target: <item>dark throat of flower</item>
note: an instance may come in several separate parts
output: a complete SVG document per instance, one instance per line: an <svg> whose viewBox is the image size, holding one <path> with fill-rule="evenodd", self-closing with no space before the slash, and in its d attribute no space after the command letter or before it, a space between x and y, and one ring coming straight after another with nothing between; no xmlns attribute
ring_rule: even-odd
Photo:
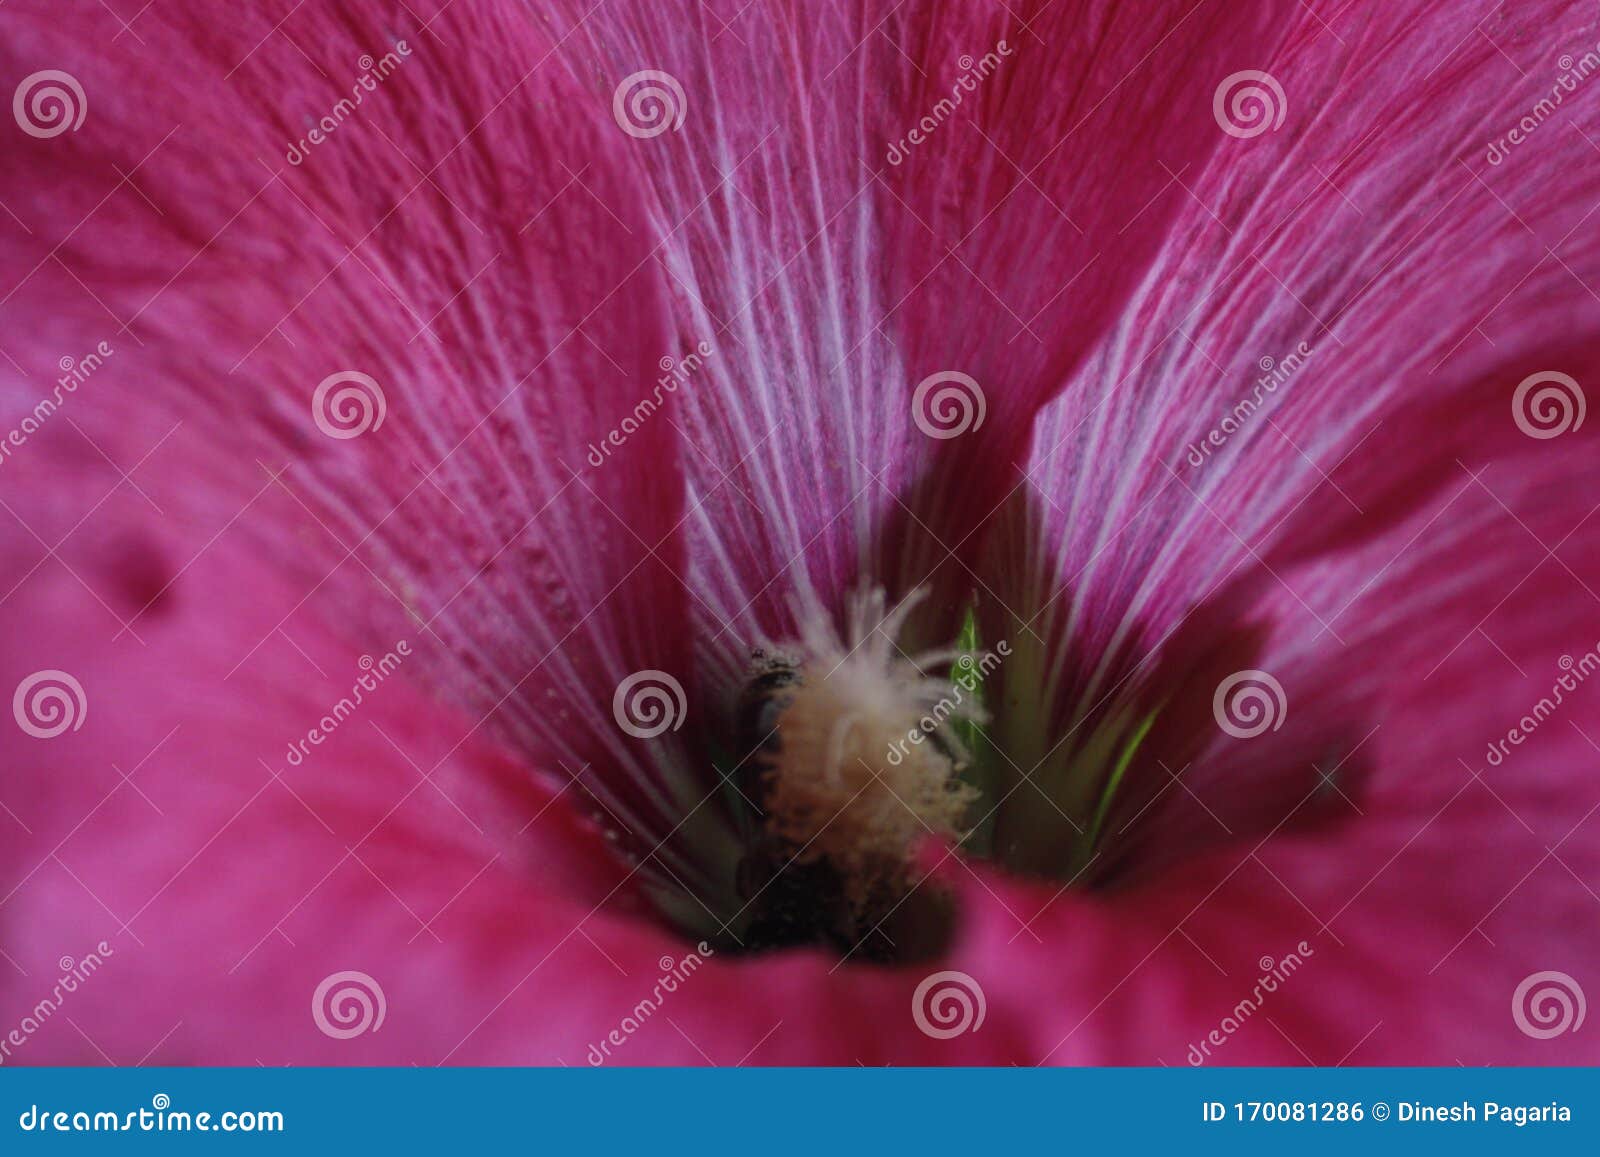
<svg viewBox="0 0 1600 1157"><path fill-rule="evenodd" d="M742 738L755 753L741 777L741 794L757 820L737 877L749 920L741 939L752 950L824 942L851 958L899 961L938 953L949 935L951 908L947 897L922 880L915 857L927 839L956 842L966 837L980 793L963 777L971 762L961 736L983 718L973 687L925 673L943 668L955 672L972 659L958 650L908 657L895 642L915 596L887 612L881 591L854 599L844 633L811 622L793 652L760 655L738 711Z"/></svg>

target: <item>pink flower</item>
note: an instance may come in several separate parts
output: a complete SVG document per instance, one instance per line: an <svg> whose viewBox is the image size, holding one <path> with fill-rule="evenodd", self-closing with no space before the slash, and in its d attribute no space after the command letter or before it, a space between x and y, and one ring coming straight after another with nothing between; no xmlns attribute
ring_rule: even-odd
<svg viewBox="0 0 1600 1157"><path fill-rule="evenodd" d="M0 395L0 690L14 698L0 781L0 1056L7 1063L1566 1063L1598 1059L1582 1010L1600 952L1600 460L1583 404L1600 375L1600 27L1578 2L1229 3L723 4L622 0L569 12L509 3L277 5L220 19L196 2L113 8L12 1L1 56L16 97L4 141Z"/></svg>

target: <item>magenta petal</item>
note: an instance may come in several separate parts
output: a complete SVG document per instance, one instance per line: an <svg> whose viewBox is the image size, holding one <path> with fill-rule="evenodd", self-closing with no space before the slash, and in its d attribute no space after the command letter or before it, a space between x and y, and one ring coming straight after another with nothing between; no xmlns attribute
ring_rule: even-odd
<svg viewBox="0 0 1600 1157"><path fill-rule="evenodd" d="M662 98L633 151L656 217L680 330L716 349L674 401L685 437L695 609L710 634L703 661L735 678L744 658L727 640L792 637L791 597L815 594L826 608L858 582L941 587L927 632L943 645L954 634L980 552L976 528L1005 500L1033 415L1110 326L1185 200L1165 166L1195 167L1218 146L1210 125L1210 74L1244 44L1267 56L1277 39L1265 4L1231 5L1212 22L1177 20L1154 54L1145 40L1156 6L976 5L866 3L818 12L787 3L713 15L703 4L648 1L571 14L571 49L583 68L627 96ZM1116 235L1117 259L1095 261L1101 237ZM1094 61L1090 72L1059 67L1063 52ZM959 108L934 107L950 91L966 94ZM919 129L920 117L936 110L937 130Z"/></svg>
<svg viewBox="0 0 1600 1157"><path fill-rule="evenodd" d="M86 611L137 637L164 601L236 599L236 592L203 589L187 564L224 540L248 540L263 563L292 577L306 605L370 648L405 634L443 645L419 676L498 739L583 779L624 828L655 844L706 794L695 770L664 773L611 718L614 690L637 671L662 671L692 691L680 525L685 503L678 436L667 417L635 424L636 407L682 348L668 313L626 151L633 143L568 72L545 64L554 44L539 23L493 5L465 5L422 27L378 4L245 17L222 27L204 7L167 6L112 50L112 17L87 10L68 19L48 5L12 14L11 70L46 59L73 73L94 105L80 132L45 140L8 135L6 265L27 275L7 301L6 426L23 419L71 360L103 362L4 469L11 515L71 564L94 538L122 538L144 562L84 591ZM125 472L155 520L153 530L128 522L122 502L96 506ZM701 872L676 843L701 836L685 827L662 855L686 879ZM445 48L450 42L494 44L484 59ZM704 812L706 846L717 845L716 818ZM261 652L248 646L234 660L247 668Z"/></svg>
<svg viewBox="0 0 1600 1157"><path fill-rule="evenodd" d="M1210 690L1231 671L1263 665L1259 635L1291 633L1301 663L1328 672L1348 627L1329 621L1359 590L1324 590L1343 572L1359 589L1416 534L1443 535L1464 511L1450 505L1475 470L1492 459L1518 477L1557 477L1565 467L1512 413L1518 383L1542 370L1595 378L1592 335L1600 319L1600 303L1588 289L1600 263L1580 224L1600 191L1588 167L1566 163L1582 142L1574 127L1600 100L1600 89L1570 95L1557 123L1503 167L1461 153L1462 143L1507 118L1504 88L1537 62L1555 60L1569 33L1571 5L1550 4L1536 26L1471 32L1479 16L1449 5L1349 16L1329 30L1307 9L1269 65L1288 102L1281 130L1236 137L1213 125L1220 147L1182 177L1185 204L1119 329L1040 415L1015 507L998 519L992 629L1030 651L1036 711L1020 713L1012 754L1023 767L1072 755L1052 745L1088 714L1132 701L1142 713L1171 698L1174 680L1194 679L1193 714L1204 723ZM1493 606L1494 599L1460 606L1462 633ZM1503 560L1512 582L1544 553L1531 543L1527 559ZM1342 572L1330 561L1377 540L1381 545ZM1405 130L1375 137L1372 126L1400 121ZM1055 735L1039 739L1038 720L1054 716ZM1192 753L1164 752L1174 771ZM1585 512L1573 505L1557 539Z"/></svg>
<svg viewBox="0 0 1600 1157"><path fill-rule="evenodd" d="M1592 527L1593 437L1567 387L1567 412L1534 413L1518 385L1546 371L1593 383L1600 304L1589 288L1600 266L1583 224L1600 191L1589 166L1569 163L1600 90L1568 93L1561 115L1504 164L1460 148L1518 115L1504 94L1573 43L1572 5L1550 4L1534 24L1491 28L1452 5L1363 15L1323 30L1308 12L1270 69L1290 99L1283 131L1232 140L1183 180L1190 201L1119 330L1039 417L1022 497L999 521L989 631L1021 651L1004 671L1008 694L1035 707L1001 719L998 740L1017 767L1021 825L1001 823L999 838L1070 841L1091 824L1105 784L1073 765L1100 735L1126 738L1140 719L1153 721L1106 813L1090 876L1188 892L1191 877L1206 881L1182 930L1205 946L1244 936L1251 949L1275 955L1297 927L1316 949L1325 978L1303 1007L1288 997L1275 1025L1320 1064L1359 1042L1341 1036L1360 1008L1372 1014L1361 1060L1537 1059L1512 1020L1467 1010L1505 1005L1520 979L1544 968L1574 972L1595 946L1586 920L1597 868L1587 825L1597 799L1584 776L1600 717L1578 691L1560 722L1503 767L1485 756L1594 644L1581 609L1600 599L1600 531ZM1216 699L1235 677L1276 692L1259 735L1239 738L1223 729ZM1210 875L1193 867L1201 849L1218 846ZM1252 930L1270 912L1273 937Z"/></svg>
<svg viewBox="0 0 1600 1157"><path fill-rule="evenodd" d="M885 117L883 150L873 159L881 214L893 239L889 322L894 341L914 367L963 369L983 382L997 427L968 457L950 500L970 483L970 473L993 477L1001 495L1018 484L1011 464L1023 456L1029 417L1070 383L1083 360L1100 342L1120 342L1129 299L1149 292L1174 228L1193 210L1184 185L1210 166L1228 164L1229 139L1217 130L1212 111L1213 88L1242 61L1272 61L1290 29L1279 6L1251 1L1205 8L1155 2L1108 4L931 4L895 12L861 54L892 44L859 64L897 78L896 107Z"/></svg>
<svg viewBox="0 0 1600 1157"><path fill-rule="evenodd" d="M637 910L636 882L572 816L572 788L545 789L521 765L467 732L471 722L419 696L417 676L440 657L441 644L421 637L361 654L294 610L297 588L263 575L249 556L223 544L195 564L192 591L235 591L241 602L225 607L183 594L141 625L142 647L79 610L85 630L62 631L62 612L80 602L77 581L53 563L11 595L2 677L9 692L43 659L73 676L78 695L58 736L8 738L3 798L5 892L0 898L4 959L0 1004L13 1024L50 991L64 958L105 962L10 1058L19 1063L161 1060L184 1063L303 1059L353 1060L318 1030L308 1011L316 983L331 973L355 968L380 978L398 1015L378 1041L389 1059L437 1060L438 1032L400 1011L408 992L460 1010L468 971L487 956L502 955L552 895L574 909ZM229 670L270 631L257 662ZM24 717L46 723L46 702L35 697ZM285 758L285 749L319 733L302 758ZM482 939L463 938L458 930L481 918Z"/></svg>
<svg viewBox="0 0 1600 1157"><path fill-rule="evenodd" d="M7 136L0 247L23 281L1 304L0 428L20 428L65 372L70 396L0 463L0 688L63 687L6 741L0 1004L26 1016L45 977L107 944L105 967L19 1054L34 1061L545 1063L639 1062L1106 1063L1593 1061L1591 1035L1536 1040L1509 1006L1528 976L1582 972L1597 953L1596 708L1585 685L1546 712L1553 685L1600 662L1587 608L1600 584L1592 425L1547 438L1515 404L1530 374L1596 381L1592 164L1569 164L1600 99L1585 87L1512 153L1479 159L1479 141L1524 113L1529 81L1592 32L1583 6L1540 2L1513 17L1443 2L1351 9L1133 4L766 6L714 16L707 4L610 4L569 19L462 0L429 21L357 4L215 18L162 3L136 19L11 2L6 75L69 68L90 100L80 133ZM812 951L708 960L647 1018L635 1010L696 949L645 915L642 892L677 887L679 924L717 928L731 893L734 849L707 746L675 734L641 745L613 717L613 693L637 673L686 684L690 715L727 714L753 646L794 633L793 595L833 613L849 587L937 585L927 632L950 636L977 586L985 643L1011 642L994 734L1031 816L1092 819L1068 772L1093 735L1151 722L1105 812L1093 894L929 855L963 917L950 952L930 965L869 970ZM1222 730L1212 698L1223 680L1260 669L1284 689L1282 727L1248 739ZM1277 131L1228 133L1212 92L1250 70L1269 70L1288 100ZM918 384L947 373L971 379L987 409L952 439L928 432ZM887 152L991 44L1001 59L964 108L895 161ZM385 1018L352 1035L330 1021L317 993L357 979ZM965 987L983 1022L932 1032L919 997L933 981ZM392 75L334 117L354 67L394 51ZM576 801L635 852L672 838L632 871L573 813ZM660 133L624 97L641 78L669 101ZM1293 369L1241 420L1234 405L1294 355Z"/></svg>

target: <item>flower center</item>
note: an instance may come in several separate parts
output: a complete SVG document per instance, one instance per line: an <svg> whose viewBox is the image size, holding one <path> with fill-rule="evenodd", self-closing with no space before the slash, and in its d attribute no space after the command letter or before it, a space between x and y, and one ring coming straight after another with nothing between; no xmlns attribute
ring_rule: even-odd
<svg viewBox="0 0 1600 1157"><path fill-rule="evenodd" d="M855 600L842 638L824 618L808 622L797 654L769 657L747 691L740 718L756 732L752 799L762 823L740 868L740 886L754 914L748 938L758 947L828 938L853 955L902 958L915 950L906 940L926 937L930 907L916 893L915 853L924 838L958 840L979 793L960 778L968 760L951 724L982 719L971 684L927 674L957 660L956 671L973 661L952 651L911 657L898 647L896 638L916 595L886 613L882 591Z"/></svg>

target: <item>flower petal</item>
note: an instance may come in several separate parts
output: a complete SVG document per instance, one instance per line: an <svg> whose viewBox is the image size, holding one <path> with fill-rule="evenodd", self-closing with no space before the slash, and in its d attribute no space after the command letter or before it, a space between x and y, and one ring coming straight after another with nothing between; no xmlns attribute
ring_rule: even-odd
<svg viewBox="0 0 1600 1157"><path fill-rule="evenodd" d="M470 951L502 951L522 938L516 913L558 893L567 906L640 913L637 879L617 864L594 829L574 818L572 784L552 790L529 778L524 765L470 733L470 721L429 704L416 679L443 648L431 639L397 640L364 655L295 609L298 588L263 572L250 553L223 543L194 564L191 586L141 622L142 646L81 611L79 579L50 563L14 591L1 674L5 688L28 687L14 702L3 787L5 892L0 901L5 966L0 995L9 1023L44 1022L11 1057L20 1062L132 1060L151 1054L180 1062L247 1063L254 1056L311 1057L321 1040L307 1014L311 988L325 973L369 964L378 945L440 944L447 923L479 912L471 888L487 878L516 899ZM103 971L62 994L53 985L64 960L102 962ZM123 549L84 559L87 575L138 561ZM269 631L260 660L229 673L239 654ZM219 589L249 595L238 606L191 595ZM6 558L21 570L20 530L6 530ZM52 1020L33 1011L43 997L54 1002ZM85 629L62 629L69 610Z"/></svg>
<svg viewBox="0 0 1600 1157"><path fill-rule="evenodd" d="M293 576L308 607L372 646L406 633L443 643L421 677L544 768L577 776L648 849L673 833L651 872L681 875L712 897L723 884L703 867L726 836L714 807L692 812L709 790L693 753L671 747L661 760L620 729L609 710L616 688L637 671L661 671L693 698L679 524L684 505L677 437L669 422L641 420L636 409L679 349L651 257L654 245L619 150L632 143L557 61L549 33L509 5L464 3L424 25L375 3L247 15L220 27L203 5L163 5L123 37L108 10L12 12L7 74L50 66L71 73L89 102L82 130L46 139L8 133L6 266L27 274L6 296L5 425L26 421L43 397L60 409L4 466L12 515L70 558L90 536L132 534L99 499L131 471L131 486L163 515L156 542L143 538L142 595L114 623L135 637L160 600L235 597L199 587L189 564L222 540L249 539L263 565ZM247 669L274 635L269 623L234 659ZM84 480L67 493L51 490L61 468ZM451 44L494 44L494 53L458 52Z"/></svg>
<svg viewBox="0 0 1600 1157"><path fill-rule="evenodd" d="M1461 616L1439 633L1447 649L1505 592L1487 577L1476 608L1439 583L1436 608L1382 572L1414 535L1440 537L1439 550L1452 554L1450 521L1470 526L1498 511L1486 494L1464 508L1451 505L1472 473L1493 460L1507 482L1536 494L1565 467L1512 408L1519 383L1544 369L1595 379L1592 334L1600 324L1600 257L1580 226L1600 193L1589 167L1567 163L1590 148L1576 129L1600 93L1583 87L1520 153L1496 169L1461 150L1550 90L1542 75L1585 26L1573 4L1548 3L1535 24L1497 22L1458 6L1429 4L1323 22L1307 10L1265 68L1288 98L1282 131L1240 137L1214 126L1227 146L1182 179L1189 203L1117 332L1039 418L1022 494L990 543L997 596L985 634L1010 639L1022 654L1003 674L1021 702L996 740L1017 768L1008 787L1043 824L1017 837L1041 846L1068 841L1090 823L1104 780L1067 784L1088 741L1154 715L1158 720L1127 776L1141 805L1212 740L1210 693L1232 673L1267 667L1304 705L1308 678L1329 689L1321 715L1296 711L1301 756L1283 760L1276 786L1235 769L1234 805L1271 825L1302 793L1297 770L1347 753L1368 729L1362 724L1413 672L1375 658L1393 637L1375 631L1342 663L1354 595L1387 621L1384 596L1423 613ZM1494 572L1514 582L1545 553L1526 539ZM1585 510L1567 503L1555 537L1571 532ZM1366 676L1335 696L1335 673L1358 669ZM1035 778L1056 807L1045 806L1021 772L1048 764Z"/></svg>
<svg viewBox="0 0 1600 1157"><path fill-rule="evenodd" d="M572 228L600 214L573 208L580 185L626 219L620 180L592 122L607 92L577 102L585 111L565 176L532 165L560 152L517 93L548 92L551 100L575 90L541 73L546 40L494 7L444 16L432 27L442 37L488 29L511 44L527 71L497 77L493 92L441 61L453 98L404 123L430 143L434 116L459 133L509 117L516 125L491 158L451 146L417 196L449 198L465 217L487 209L528 282L470 262L436 278L447 253L491 256L463 220L448 244L418 244L453 217L449 203L369 258L444 350L424 365L443 387L389 347L408 336L392 317L352 307L342 246L322 288L271 262L287 248L282 174L240 210L228 201L182 205L175 173L140 155L159 140L165 124L97 143L98 157L133 144L102 208L99 190L55 169L95 164L80 152L36 153L39 172L52 172L75 214L41 218L42 188L5 199L38 238L6 234L38 266L7 306L29 335L4 395L20 415L61 352L94 349L90 310L112 310L110 365L87 380L121 399L78 419L79 431L53 423L4 463L7 685L52 667L83 672L83 731L27 741L23 761L7 766L4 801L18 825L33 829L7 866L22 880L1 907L8 956L4 1000L24 1012L50 968L106 938L117 952L99 976L73 994L72 1023L47 1025L27 1046L40 1059L578 1061L621 1035L616 1060L1173 1062L1256 1002L1217 1060L1587 1060L1586 1036L1534 1040L1505 1006L1522 978L1539 971L1578 973L1595 956L1595 840L1588 837L1600 797L1580 772L1592 760L1593 710L1581 697L1497 776L1459 765L1505 723L1500 712L1549 687L1548 672L1563 645L1576 649L1548 608L1595 585L1596 540L1563 482L1578 494L1593 488L1575 437L1554 444L1511 435L1507 394L1523 372L1551 368L1536 354L1577 358L1571 372L1589 374L1578 340L1593 319L1542 253L1496 234L1469 277L1443 241L1410 252L1425 209L1448 203L1423 160L1439 160L1441 138L1418 131L1401 154L1344 183L1338 163L1358 153L1369 120L1394 124L1396 110L1462 131L1496 110L1478 88L1504 51L1546 57L1550 42L1504 36L1507 29L1480 20L1494 49L1424 5L1400 14L1356 12L1285 33L1286 72L1314 96L1345 67L1325 35L1347 35L1365 74L1336 93L1356 105L1347 127L1259 140L1255 162L1176 176L1246 238L1247 214L1273 208L1272 187L1319 197L1330 175L1374 220L1330 224L1335 214L1314 211L1290 250L1244 246L1253 258L1237 284L1229 272L1215 283L1226 304L1206 305L1194 347L1219 355L1251 337L1298 339L1293 310L1266 308L1268 265L1362 357L1318 358L1277 404L1308 402L1277 423L1340 484L1285 451L1254 459L1264 430L1194 488L1253 545L1206 530L1199 513L1106 457L1167 444L1164 422L1194 413L1162 402L1212 396L1191 373L1198 355L1151 340L1193 305L1192 281L1216 250L1196 209L1170 221L1195 256L1163 282L1141 281L1129 320L1069 384L1039 428L1036 506L1054 499L1076 517L1050 516L1046 558L1096 559L1148 510L1151 533L1073 581L1065 628L1036 613L1069 567L1041 565L1029 553L1036 539L1002 540L986 558L1028 563L1020 589L1002 585L1004 568L983 569L1052 648L1004 668L1014 698L1023 670L1061 663L1045 709L1084 691L1078 659L1107 656L1102 683L1143 667L1144 646L1166 638L1162 665L1186 698L1168 709L1145 750L1170 754L1166 742L1196 749L1187 789L1130 818L1130 845L1168 842L1196 851L1195 829L1215 823L1241 835L1283 815L1272 792L1328 780L1368 813L1341 827L1195 853L1180 873L1124 881L1110 897L1016 882L948 861L968 922L943 969L970 975L986 994L986 1023L941 1040L912 1013L923 970L837 969L820 955L799 953L735 963L718 957L641 1018L640 1004L684 945L649 923L613 911L630 878L594 860L592 844L561 821L548 796L510 791L520 781L469 720L425 710L404 666L361 718L333 728L301 770L274 770L281 745L321 722L357 660L414 633L430 680L489 703L575 622L571 678L515 683L499 733L611 755L628 769L644 761L594 722L619 677L631 670L671 664L683 641L663 621L685 600L667 567L679 505L667 439L652 453L657 422L581 477L585 498L548 507L557 524L546 531L527 496L551 499L544 456L582 453L602 402L627 409L654 349L607 343L622 327L585 297L558 329L580 322L583 345L543 329L497 333L486 322L527 317L528 285L557 284L554 255L570 252ZM725 231L732 250L763 242L750 266L791 303L749 325L763 352L737 363L772 414L796 421L802 451L856 450L872 442L866 462L799 455L807 470L771 538L747 538L751 514L688 528L697 575L726 574L697 613L727 616L741 640L785 629L778 597L750 586L793 546L805 562L809 582L836 592L858 572L881 573L862 544L892 541L889 499L832 530L833 504L889 469L896 487L963 459L916 443L899 417L840 423L858 442L824 430L834 401L878 402L865 376L810 398L779 379L818 363L817 348L793 327L814 296L853 316L828 287L875 250L858 239L836 247L823 229L825 260L787 268L796 219L820 228L833 218L817 213L774 223L775 246L743 216ZM566 373L599 373L588 346L630 350L628 388L586 393L561 411L545 394L488 430L494 443L448 500L466 506L458 523L430 497L428 516L392 510L425 471L402 473L372 438L400 429L402 449L445 451L480 416L482 382L500 383L549 356ZM310 367L303 351L338 347L337 331L389 370L386 426L333 448L307 423L305 387L343 365ZM195 170L263 143L260 85L249 100L231 95L221 66L143 78L188 97L199 143L177 143L177 158ZM1263 736L1253 748L1208 735L1194 747L1211 708L1209 673L1227 671L1237 655L1278 673L1289 690L1283 736ZM728 457L752 411L711 414L733 373L681 425L717 465L691 480L690 502L739 508L737 494L711 494L725 472L762 500L783 469L757 456L748 466ZM1494 190L1586 278L1592 263L1560 234L1581 222L1582 201L1544 167ZM232 30L182 30L178 40L244 75L305 76L300 40L281 45L264 17L236 46ZM336 1040L306 1007L321 984L342 972L364 972L385 991L387 1018L378 1032ZM279 336L247 357L272 366L239 422L234 395L199 390L228 376L231 340L261 305ZM351 242L390 206L364 200L361 165L327 164L328 188L303 192ZM569 235L547 245L510 242L498 174L521 175ZM91 59L95 37L73 50L31 25L7 51L63 55L99 93L128 65ZM1370 770L1360 785L1290 758L1331 738ZM309 441L324 453L301 489L240 468L258 455L273 469ZM638 549L594 544L576 531L614 506L639 533ZM1322 458L1324 445L1342 454L1360 432L1361 416L1401 432L1379 463L1357 444L1344 467ZM726 292L705 254L674 252L667 265L686 288ZM311 12L285 19L284 39L315 29L314 51L325 66L347 42ZM1265 955L1277 966L1293 951L1318 971L1255 997ZM128 401L149 365L153 414L185 400L184 428L161 425ZM1101 410L1095 381L1130 373L1140 406ZM509 507L537 527L529 554L502 547L516 525L482 532ZM1169 783L1140 762L1117 807L1143 804ZM1498 344L1493 359L1455 364L1457 341L1487 326ZM995 446L1016 437L1030 405L997 405L991 421ZM1345 648L1311 646L1321 626L1359 608ZM397 592L349 598L350 575L319 582L327 566L361 560L355 580ZM689 205L711 182L657 179L664 205ZM460 557L502 580L455 599ZM345 123L306 161L308 174L366 125ZM1463 184L1464 221L1482 234L1488 201ZM1370 264L1313 262L1351 236ZM1434 353L1444 357L1437 392L1415 389L1418 368ZM592 614L606 582L623 584L623 614ZM625 238L611 236L596 264L631 269ZM950 516L958 527L995 495L980 486ZM170 46L165 12L136 26L158 48ZM406 407L446 423L435 444L432 430L397 423ZM1326 730L1383 709L1375 735ZM626 295L633 320L655 318L649 288ZM1063 433L1084 453L1072 472L1056 473ZM130 293L129 263L158 271L145 293ZM1462 318L1446 337L1414 343L1439 317ZM761 543L731 562L716 554L727 538ZM1540 11L1528 36L1575 26ZM526 843L520 824L557 824L557 835ZM804 51L790 54L808 84L821 72ZM298 677L304 662L331 674L315 689ZM829 214L844 203L829 180L817 200ZM145 195L178 223L144 221ZM411 619L389 607L439 595ZM833 338L870 335L863 322L837 324ZM803 140L810 106L785 105ZM173 229L192 244L176 252L156 239ZM1445 439L1434 424L1450 415L1466 432ZM1361 288L1355 272L1378 273L1384 293ZM732 671L731 644L702 645ZM391 147L369 140L358 152L371 163ZM716 229L697 228L694 243L715 251ZM773 161L762 178L777 187L790 175ZM841 30L821 21L823 43L845 43ZM483 552L519 555L514 573ZM722 121L720 147L746 130ZM137 364L135 338L160 352ZM118 470L83 466L105 451ZM244 231L261 212L278 227ZM449 542L435 528L454 524L464 532Z"/></svg>
<svg viewBox="0 0 1600 1157"><path fill-rule="evenodd" d="M1369 743L1381 775L1360 802L1367 815L1342 828L1229 846L1110 895L1020 881L934 850L928 866L961 903L962 930L948 958L921 968L852 967L808 951L742 959L699 953L628 908L630 880L565 818L567 799L531 789L512 764L418 699L409 657L295 766L281 752L354 689L357 651L296 618L264 662L224 678L236 654L298 597L226 545L196 563L204 589L248 588L258 607L253 616L203 600L175 600L145 626L146 648L108 644L100 631L62 636L58 608L76 604L76 579L54 567L15 594L23 631L3 673L10 686L17 656L46 655L85 676L82 727L49 740L18 738L5 784L6 821L29 829L5 844L4 951L0 1003L19 1023L51 988L61 956L104 962L11 1057L32 1062L279 1063L1179 1063L1202 1045L1204 1063L1450 1063L1594 1060L1583 1033L1538 1040L1520 1029L1509 1005L1516 985L1536 971L1564 971L1582 983L1596 951L1594 822L1600 795L1578 754L1600 730L1600 700L1582 698L1496 771L1476 775L1456 759L1481 741L1461 720L1501 718L1504 688L1480 677L1494 651L1481 640L1395 711ZM353 1037L313 995L342 973L363 973L384 995L383 1025ZM1536 584L1511 601L1490 633L1539 681L1515 624L1538 619L1552 593ZM944 1038L931 1001L960 1018L959 989L983 992L984 1023Z"/></svg>
<svg viewBox="0 0 1600 1157"><path fill-rule="evenodd" d="M699 4L649 2L567 16L578 68L615 86L618 116L643 137L632 152L645 178L683 330L716 348L676 400L689 452L693 583L710 637L701 660L733 686L745 673L741 642L794 638L790 599L797 594L836 614L849 587L871 579L901 590L929 583L946 588L920 631L938 645L953 640L974 579L962 567L978 558L971 532L1004 498L1033 414L1114 318L1182 200L1164 164L1187 168L1217 147L1196 125L1209 119L1209 68L1240 41L1270 43L1267 4L1229 5L1206 21L1185 19L1179 6L858 4L817 11L787 4L742 10L726 21ZM1096 234L1125 230L1122 260L1096 262ZM924 144L907 144L925 108L941 119ZM1058 67L1062 50L1094 62L1088 75ZM1157 110L1176 109L1157 135L1140 131ZM1169 26L1152 53L1148 34L1156 14ZM1073 141L1116 141L1116 149L1082 148ZM952 92L968 104L938 103Z"/></svg>

